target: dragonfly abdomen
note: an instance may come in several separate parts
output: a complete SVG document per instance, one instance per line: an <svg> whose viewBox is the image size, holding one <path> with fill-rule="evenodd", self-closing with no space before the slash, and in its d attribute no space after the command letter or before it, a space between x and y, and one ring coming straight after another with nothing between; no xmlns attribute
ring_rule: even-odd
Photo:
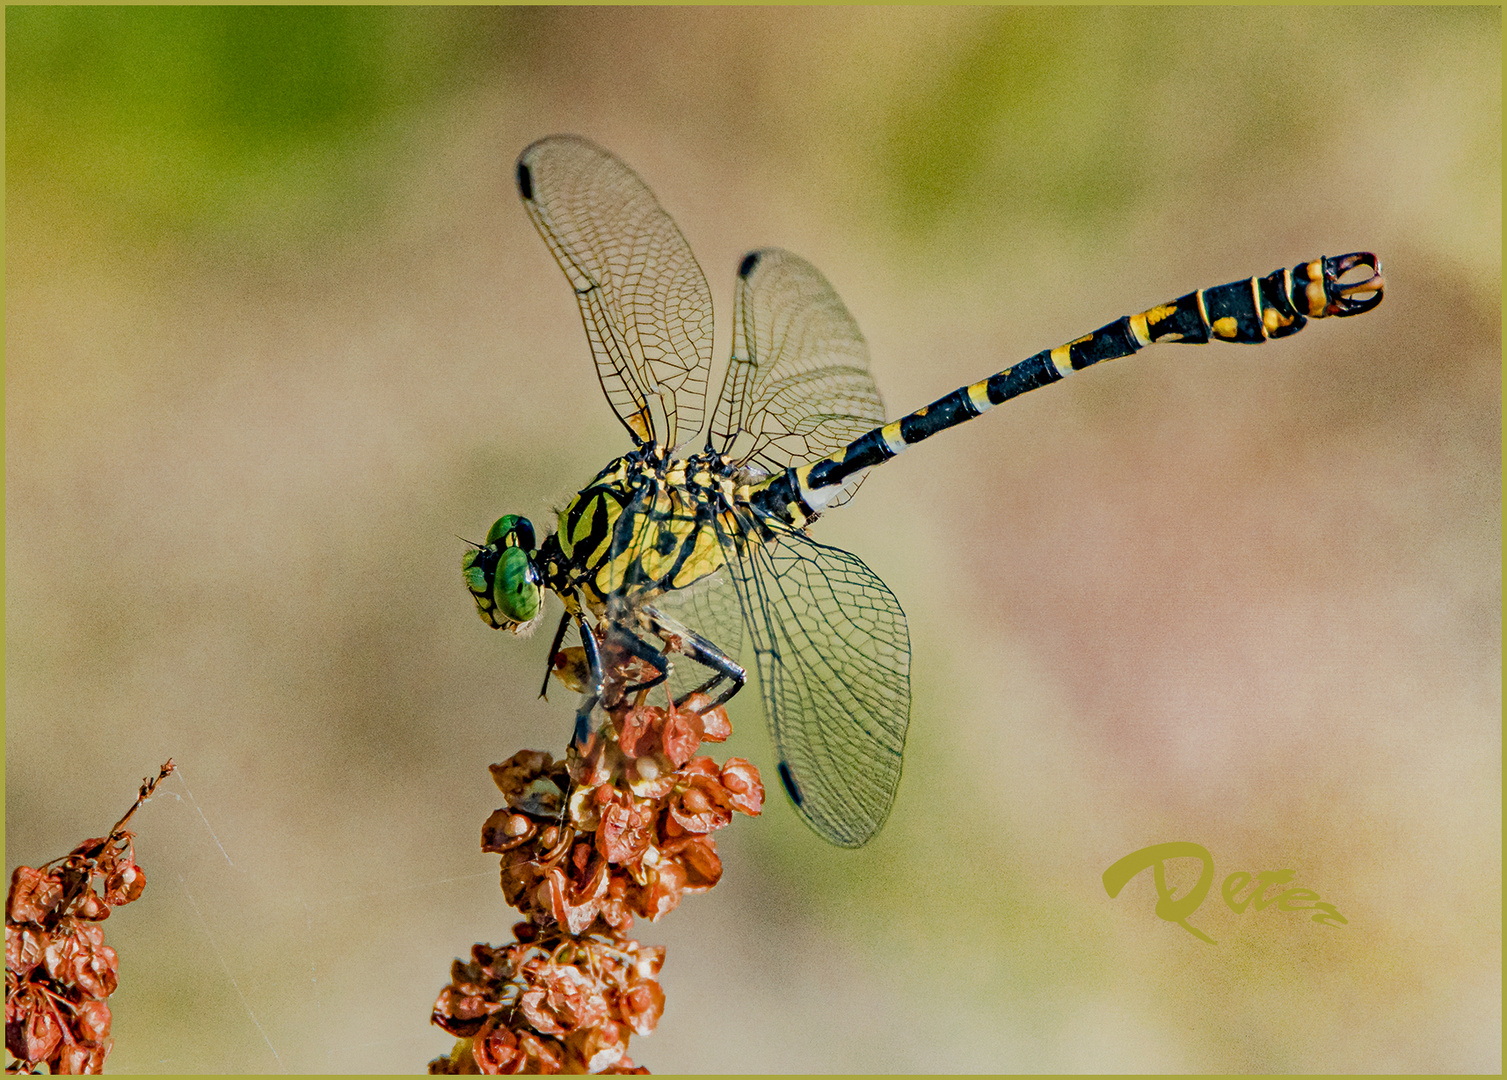
<svg viewBox="0 0 1507 1080"><path fill-rule="evenodd" d="M1375 307L1382 299L1384 285L1379 260L1371 253L1353 253L1336 257L1327 257L1268 274L1196 291L1136 315L1122 317L1081 338L1044 351L969 386L962 387L911 414L872 430L832 454L773 478L754 500L761 511L801 525L826 506L845 481L931 436L976 417L993 406L1099 362L1129 356L1148 345L1161 342L1201 344L1216 340L1253 344L1299 332L1310 318L1356 315ZM1339 278L1357 267L1368 267L1373 273L1363 281L1342 283Z"/></svg>

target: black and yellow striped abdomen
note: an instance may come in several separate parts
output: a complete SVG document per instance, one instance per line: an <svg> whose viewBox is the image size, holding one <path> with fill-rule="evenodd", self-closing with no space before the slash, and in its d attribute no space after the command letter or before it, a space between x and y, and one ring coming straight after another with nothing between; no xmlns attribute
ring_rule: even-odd
<svg viewBox="0 0 1507 1080"><path fill-rule="evenodd" d="M832 454L771 478L752 500L760 512L800 526L824 508L847 480L930 436L982 414L995 405L1100 362L1128 356L1155 342L1202 344L1214 340L1253 344L1297 333L1310 318L1355 315L1380 304L1384 287L1379 260L1369 252L1319 259L1289 269L1193 292L1135 315L1123 317L1083 337L1042 352L971 385L960 388L915 412L872 430ZM1346 283L1339 279L1359 267L1373 271L1366 280Z"/></svg>

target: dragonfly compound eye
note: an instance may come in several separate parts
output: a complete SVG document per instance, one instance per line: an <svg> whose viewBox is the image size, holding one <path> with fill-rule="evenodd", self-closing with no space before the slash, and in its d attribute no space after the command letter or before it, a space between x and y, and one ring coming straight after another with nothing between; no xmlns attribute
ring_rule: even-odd
<svg viewBox="0 0 1507 1080"><path fill-rule="evenodd" d="M504 547L517 546L532 554L536 547L533 527L529 519L516 515L505 515L497 520L489 530L486 540L486 545L499 544Z"/></svg>
<svg viewBox="0 0 1507 1080"><path fill-rule="evenodd" d="M499 616L508 623L519 625L531 623L538 615L541 603L541 592L538 574L527 551L517 545L502 548L494 579L492 592Z"/></svg>
<svg viewBox="0 0 1507 1080"><path fill-rule="evenodd" d="M507 515L498 519L489 531L485 545L463 555L462 568L467 587L477 605L480 616L490 627L517 631L537 617L541 604L541 580L533 561L536 545L534 530L528 519L515 515Z"/></svg>
<svg viewBox="0 0 1507 1080"><path fill-rule="evenodd" d="M493 582L499 558L499 550L495 545L466 552L462 559L462 569L467 588L476 603L480 617L492 628L502 628L503 624L499 622L493 597Z"/></svg>

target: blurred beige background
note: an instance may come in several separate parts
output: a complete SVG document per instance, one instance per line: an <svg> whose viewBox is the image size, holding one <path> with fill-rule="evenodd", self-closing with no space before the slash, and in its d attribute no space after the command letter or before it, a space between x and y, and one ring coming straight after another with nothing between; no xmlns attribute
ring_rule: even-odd
<svg viewBox="0 0 1507 1080"><path fill-rule="evenodd" d="M514 156L539 135L574 130L615 151L643 176L688 236L717 297L722 360L736 259L761 244L793 248L825 270L869 338L876 376L895 415L1118 316L1201 287L1352 249L1383 255L1388 299L1376 312L1261 347L1160 348L1030 395L883 468L815 535L860 553L906 606L915 654L911 736L897 809L879 839L856 853L823 845L783 801L753 691L734 707L735 743L773 785L767 813L723 832L724 883L638 936L668 946L665 1019L631 1054L656 1072L860 1071L1471 1072L1500 1070L1500 12L1495 9L11 9L6 12L6 859L35 865L106 829L169 754L183 771L137 819L149 891L105 927L121 958L112 1072L418 1071L450 1041L426 1020L453 957L511 926L478 827L499 799L485 768L521 748L564 749L572 703L535 700L548 638L518 641L482 626L458 574L462 549L504 511L538 521L627 444L596 386L575 304L512 188ZM1213 893L1192 920L1217 946L1156 918L1149 873L1109 900L1099 875L1131 850L1173 839L1207 846L1217 874L1287 868L1350 920L1336 929L1272 908L1235 915Z"/></svg>

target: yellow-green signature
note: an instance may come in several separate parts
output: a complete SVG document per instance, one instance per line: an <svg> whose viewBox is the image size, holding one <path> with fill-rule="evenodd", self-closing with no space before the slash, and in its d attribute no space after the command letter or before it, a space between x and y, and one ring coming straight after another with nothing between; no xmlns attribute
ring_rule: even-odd
<svg viewBox="0 0 1507 1080"><path fill-rule="evenodd" d="M1103 873L1103 882L1109 896L1114 899L1130 880L1145 869L1151 868L1158 899L1154 913L1161 919L1178 924L1205 942L1215 944L1213 939L1186 921L1204 900L1213 882L1214 864L1210 852L1200 845L1189 842L1168 842L1143 848L1117 861ZM1292 887L1268 896L1269 887L1288 885L1296 875L1293 869L1261 871L1253 875L1245 870L1227 875L1221 886L1221 894L1227 906L1238 915L1249 907L1259 911L1275 904L1278 911L1313 911L1312 922L1338 927L1348 922L1333 905L1322 901L1318 893L1306 888ZM1174 899L1166 881L1165 861L1174 858L1197 858L1203 863L1198 883L1181 899ZM1242 900L1236 897L1249 886L1251 890Z"/></svg>

